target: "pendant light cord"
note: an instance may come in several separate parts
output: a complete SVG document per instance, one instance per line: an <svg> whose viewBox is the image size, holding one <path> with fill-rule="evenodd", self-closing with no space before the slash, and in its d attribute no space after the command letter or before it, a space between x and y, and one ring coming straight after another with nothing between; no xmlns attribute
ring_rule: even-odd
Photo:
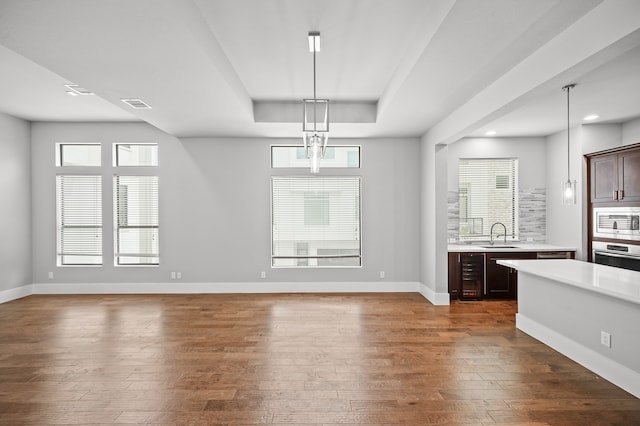
<svg viewBox="0 0 640 426"><path fill-rule="evenodd" d="M567 94L567 182L570 182L571 178L570 177L570 90L575 87L575 84L568 84L561 89L566 90Z"/></svg>
<svg viewBox="0 0 640 426"><path fill-rule="evenodd" d="M314 108L314 132L318 131L317 130L317 108L316 87L316 50L314 47L313 56L313 90L314 104L313 102Z"/></svg>

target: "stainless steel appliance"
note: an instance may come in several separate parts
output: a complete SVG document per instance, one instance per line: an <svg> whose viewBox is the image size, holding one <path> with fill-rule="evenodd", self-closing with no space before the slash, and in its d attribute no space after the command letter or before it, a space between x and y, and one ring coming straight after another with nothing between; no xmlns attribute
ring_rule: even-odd
<svg viewBox="0 0 640 426"><path fill-rule="evenodd" d="M592 258L594 263L602 264L631 270L640 271L640 245L625 244L619 243L613 243L597 241L592 241Z"/></svg>
<svg viewBox="0 0 640 426"><path fill-rule="evenodd" d="M640 241L640 207L604 207L602 208L594 208L593 213L593 237L598 238L606 238L635 240Z"/></svg>

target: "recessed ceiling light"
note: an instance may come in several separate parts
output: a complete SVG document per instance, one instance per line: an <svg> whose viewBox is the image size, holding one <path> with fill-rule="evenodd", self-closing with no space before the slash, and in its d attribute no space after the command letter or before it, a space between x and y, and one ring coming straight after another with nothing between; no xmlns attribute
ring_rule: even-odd
<svg viewBox="0 0 640 426"><path fill-rule="evenodd" d="M490 130L485 133L486 136L493 136L497 134L498 133L494 130Z"/></svg>
<svg viewBox="0 0 640 426"><path fill-rule="evenodd" d="M145 102L140 99L134 98L127 98L125 99L121 99L121 101L127 104L131 107L135 109L151 109L152 107Z"/></svg>
<svg viewBox="0 0 640 426"><path fill-rule="evenodd" d="M94 93L76 84L68 84L64 85L68 90L67 92L68 94L73 96L78 95L94 95Z"/></svg>
<svg viewBox="0 0 640 426"><path fill-rule="evenodd" d="M595 114L590 114L592 115L588 115L583 118L584 121L591 121L596 119L600 117L599 115Z"/></svg>

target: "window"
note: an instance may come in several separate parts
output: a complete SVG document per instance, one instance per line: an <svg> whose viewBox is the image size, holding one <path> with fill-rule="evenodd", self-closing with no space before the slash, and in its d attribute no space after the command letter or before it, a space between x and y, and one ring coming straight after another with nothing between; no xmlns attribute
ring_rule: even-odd
<svg viewBox="0 0 640 426"><path fill-rule="evenodd" d="M157 144L141 143L115 143L113 146L113 165L117 167L122 166L158 166L158 148Z"/></svg>
<svg viewBox="0 0 640 426"><path fill-rule="evenodd" d="M518 199L518 159L507 158L503 159L459 159L459 240L485 240L489 238L491 226L497 222L503 223L507 231L507 240L518 240L519 236ZM500 225L497 232L494 228L494 234L505 232Z"/></svg>
<svg viewBox="0 0 640 426"><path fill-rule="evenodd" d="M114 204L115 230L115 265L159 265L159 231L158 208L158 176L124 176L116 175L114 179L115 200Z"/></svg>
<svg viewBox="0 0 640 426"><path fill-rule="evenodd" d="M60 167L75 166L101 166L101 145L98 143L56 143L56 166Z"/></svg>
<svg viewBox="0 0 640 426"><path fill-rule="evenodd" d="M78 265L102 265L102 180L100 175L57 175L56 183L57 249L57 266Z"/></svg>
<svg viewBox="0 0 640 426"><path fill-rule="evenodd" d="M327 146L324 157L320 163L320 168L360 168L360 146ZM305 168L309 167L309 160L306 156L304 146L271 146L271 154L272 168Z"/></svg>
<svg viewBox="0 0 640 426"><path fill-rule="evenodd" d="M360 192L361 184L360 177L348 176L339 177L331 176L314 177L274 176L272 182L272 267L361 267L360 216Z"/></svg>

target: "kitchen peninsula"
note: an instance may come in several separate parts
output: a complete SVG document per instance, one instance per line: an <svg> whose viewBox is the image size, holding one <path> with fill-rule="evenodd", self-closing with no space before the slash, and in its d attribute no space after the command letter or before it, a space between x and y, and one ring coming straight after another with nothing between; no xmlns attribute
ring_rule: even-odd
<svg viewBox="0 0 640 426"><path fill-rule="evenodd" d="M636 396L640 398L640 338L638 332L640 321L640 272L580 261L565 259L547 260L498 260L499 264L517 270L518 280L518 313L516 317L516 327Z"/></svg>

